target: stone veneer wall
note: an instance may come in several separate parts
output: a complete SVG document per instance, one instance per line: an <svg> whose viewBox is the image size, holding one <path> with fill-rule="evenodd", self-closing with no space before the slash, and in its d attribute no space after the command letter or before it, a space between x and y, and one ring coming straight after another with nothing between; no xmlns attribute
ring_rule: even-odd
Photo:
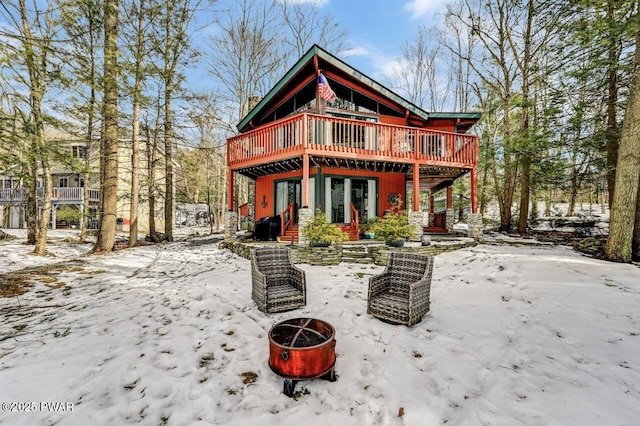
<svg viewBox="0 0 640 426"><path fill-rule="evenodd" d="M298 223L299 227L298 238L298 244L303 247L307 242L302 231L312 219L314 212L309 208L300 208L298 211Z"/></svg>
<svg viewBox="0 0 640 426"><path fill-rule="evenodd" d="M408 216L408 221L410 225L414 228L414 234L411 240L414 241L420 241L424 233L423 230L424 212L419 212L409 211Z"/></svg>
<svg viewBox="0 0 640 426"><path fill-rule="evenodd" d="M465 242L450 244L433 244L425 246L394 248L381 245L376 245L368 246L368 250L369 256L376 265L385 266L388 261L389 253L397 251L435 255L477 245L477 242ZM314 247L293 245L288 247L292 250L292 259L294 263L302 263L325 266L338 264L342 261L343 255L343 246L339 245L334 245L327 247ZM227 249L244 258L249 259L251 250L261 245L257 244L252 244L230 241L226 241L219 244L221 249Z"/></svg>
<svg viewBox="0 0 640 426"><path fill-rule="evenodd" d="M446 228L448 232L453 233L454 231L454 210L452 209L446 209Z"/></svg>
<svg viewBox="0 0 640 426"><path fill-rule="evenodd" d="M407 252L424 254L434 256L439 254L477 245L477 242L460 242L462 243L448 244L432 244L428 246L394 248L385 246L379 246L371 247L369 250L373 258L376 265L385 266L388 262L388 257L391 252Z"/></svg>
<svg viewBox="0 0 640 426"><path fill-rule="evenodd" d="M483 225L482 218L481 214L477 213L470 213L467 218L468 230L468 236L472 238L477 239L481 238L483 234Z"/></svg>
<svg viewBox="0 0 640 426"><path fill-rule="evenodd" d="M236 234L237 222L237 213L234 211L227 211L225 215L225 223L224 236L226 240L230 240L235 238Z"/></svg>

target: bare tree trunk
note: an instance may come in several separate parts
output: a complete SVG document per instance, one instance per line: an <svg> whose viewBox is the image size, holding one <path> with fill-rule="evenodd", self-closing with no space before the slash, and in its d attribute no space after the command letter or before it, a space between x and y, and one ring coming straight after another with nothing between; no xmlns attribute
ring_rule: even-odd
<svg viewBox="0 0 640 426"><path fill-rule="evenodd" d="M132 153L131 159L132 165L131 193L130 210L130 222L129 243L129 247L135 247L138 240L138 233L139 225L138 221L139 199L139 185L140 187L139 166L139 122L140 106L139 102L134 101L133 120Z"/></svg>
<svg viewBox="0 0 640 426"><path fill-rule="evenodd" d="M51 171L48 159L47 158L48 154L43 154L42 166L44 183L43 188L43 204L42 215L40 219L38 229L34 251L35 254L45 254L46 248L47 233L50 222L52 194L52 182ZM38 138L44 141L44 128L42 128L41 134ZM41 145L45 145L43 141Z"/></svg>
<svg viewBox="0 0 640 426"><path fill-rule="evenodd" d="M41 218L37 221L34 254L44 254L46 250L46 242L51 210L52 185L51 172L49 164L49 152L46 146L44 131L44 124L42 112L42 100L46 89L48 44L50 41L46 36L34 37L28 20L26 2L25 0L19 0L19 7L21 22L22 47L24 48L24 59L29 77L28 81L30 112L29 117L32 128L32 149L29 155L36 155L30 161L34 173L33 175L36 187L38 172L35 158L39 158L42 169L44 183L43 194L43 210ZM36 53L35 39L42 43L39 54ZM35 197L37 210L37 188ZM37 15L36 20L41 18Z"/></svg>
<svg viewBox="0 0 640 426"><path fill-rule="evenodd" d="M172 127L173 113L171 105L171 98L172 94L170 89L166 89L165 92L164 139L165 143L165 198L164 212L165 234L168 241L173 241L173 208L174 204L173 191L174 184L173 181L174 177L173 162L173 142Z"/></svg>
<svg viewBox="0 0 640 426"><path fill-rule="evenodd" d="M29 177L27 181L26 190L26 207L27 235L27 243L35 245L36 241L38 216L38 168L36 160L33 157L34 153L30 153L31 157L28 162L28 173Z"/></svg>
<svg viewBox="0 0 640 426"><path fill-rule="evenodd" d="M524 37L524 46L523 59L516 61L522 73L522 113L520 129L522 149L522 165L520 185L520 200L519 217L517 229L522 234L526 233L528 221L529 211L531 161L532 151L531 143L529 132L529 112L530 108L529 104L530 80L529 76L532 59L532 31L534 12L534 0L528 0L527 5L527 18L526 29ZM514 57L518 58L518 50L514 49ZM508 32L510 42L512 33ZM510 44L513 50L513 41Z"/></svg>
<svg viewBox="0 0 640 426"><path fill-rule="evenodd" d="M517 229L520 234L526 233L527 229L529 212L530 190L530 184L531 162L528 156L522 160L522 168L520 182L520 194L519 213L519 217Z"/></svg>
<svg viewBox="0 0 640 426"><path fill-rule="evenodd" d="M157 146L160 108L158 104L156 115L156 120L152 136L149 126L147 125L145 129L146 133L147 161L148 191L149 213L148 217L149 227L149 237L151 241L159 242L159 240L156 229L155 217L156 201L155 169L157 160Z"/></svg>
<svg viewBox="0 0 640 426"><path fill-rule="evenodd" d="M104 49L104 87L103 110L103 132L101 146L102 167L101 174L103 178L101 184L102 211L98 238L92 252L97 253L111 252L115 244L117 201L118 155L118 115L117 104L118 88L117 84L118 68L117 62L118 48L117 44L118 24L118 0L105 0L104 5L105 44Z"/></svg>
<svg viewBox="0 0 640 426"><path fill-rule="evenodd" d="M640 180L640 128L640 30L637 30L636 35L635 70L629 93L629 98L624 118L621 135L616 168L615 188L611 210L611 215L608 240L605 246L605 255L608 260L624 262L632 261L632 247L637 214L638 196Z"/></svg>
<svg viewBox="0 0 640 426"><path fill-rule="evenodd" d="M638 186L638 193L636 201L636 206L635 221L633 237L632 248L632 259L636 261L640 261L640 183Z"/></svg>

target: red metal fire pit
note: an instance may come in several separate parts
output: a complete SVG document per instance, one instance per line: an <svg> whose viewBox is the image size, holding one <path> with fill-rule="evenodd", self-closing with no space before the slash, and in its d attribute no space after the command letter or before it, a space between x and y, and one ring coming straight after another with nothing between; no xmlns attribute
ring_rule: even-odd
<svg viewBox="0 0 640 426"><path fill-rule="evenodd" d="M269 365L275 373L285 378L284 385L284 393L292 398L297 381L317 378L321 378L331 381L335 381L335 329L331 324L317 319L309 318L297 318L281 322L273 326L269 332L269 346L270 352Z"/></svg>

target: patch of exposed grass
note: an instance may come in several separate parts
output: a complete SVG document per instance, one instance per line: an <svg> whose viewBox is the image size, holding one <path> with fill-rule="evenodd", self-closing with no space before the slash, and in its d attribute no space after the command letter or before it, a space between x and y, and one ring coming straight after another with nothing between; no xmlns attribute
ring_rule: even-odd
<svg viewBox="0 0 640 426"><path fill-rule="evenodd" d="M200 368L206 367L210 362L214 360L214 356L213 353L212 353L204 355L200 358L199 365Z"/></svg>
<svg viewBox="0 0 640 426"><path fill-rule="evenodd" d="M250 372L245 372L240 375L243 379L243 384L250 384L256 382L258 377L258 374L248 371Z"/></svg>

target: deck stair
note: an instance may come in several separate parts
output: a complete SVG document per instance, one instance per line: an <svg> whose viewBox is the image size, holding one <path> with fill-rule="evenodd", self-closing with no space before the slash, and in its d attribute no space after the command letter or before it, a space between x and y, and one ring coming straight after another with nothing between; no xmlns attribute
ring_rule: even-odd
<svg viewBox="0 0 640 426"><path fill-rule="evenodd" d="M283 236L281 237L281 241L286 242L291 242L291 238L293 237L294 244L295 243L297 243L299 239L299 225L295 224L293 225L292 225L285 231Z"/></svg>

